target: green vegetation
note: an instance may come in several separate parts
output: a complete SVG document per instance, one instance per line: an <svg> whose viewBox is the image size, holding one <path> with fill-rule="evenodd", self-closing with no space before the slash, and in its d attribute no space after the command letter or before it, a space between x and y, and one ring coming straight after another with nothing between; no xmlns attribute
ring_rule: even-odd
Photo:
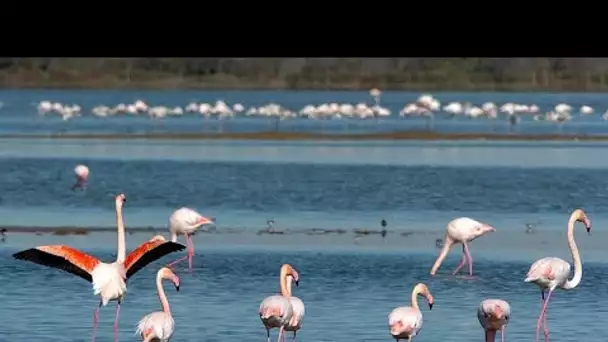
<svg viewBox="0 0 608 342"><path fill-rule="evenodd" d="M0 88L99 88L204 89L330 89L367 90L371 88L411 90L486 90L509 91L601 91L608 90L608 58L0 58Z"/></svg>

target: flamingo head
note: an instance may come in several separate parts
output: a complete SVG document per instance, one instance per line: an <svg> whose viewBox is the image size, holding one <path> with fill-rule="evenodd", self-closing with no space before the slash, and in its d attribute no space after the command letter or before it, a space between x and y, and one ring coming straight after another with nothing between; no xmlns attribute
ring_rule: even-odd
<svg viewBox="0 0 608 342"><path fill-rule="evenodd" d="M487 224L478 224L473 227L473 231L472 234L475 238L486 234L491 232L495 232L496 230L495 228Z"/></svg>
<svg viewBox="0 0 608 342"><path fill-rule="evenodd" d="M495 306L494 304L493 310L489 313L497 320L501 320L504 316L505 318L505 314L503 310L500 305L496 304Z"/></svg>
<svg viewBox="0 0 608 342"><path fill-rule="evenodd" d="M115 197L115 202L117 207L122 207L123 203L126 202L126 196L122 193L121 193Z"/></svg>
<svg viewBox="0 0 608 342"><path fill-rule="evenodd" d="M281 273L285 274L285 275L289 281L293 281L295 283L296 287L299 287L299 275L297 271L290 265L288 264L284 264L281 268Z"/></svg>
<svg viewBox="0 0 608 342"><path fill-rule="evenodd" d="M430 309L431 311L434 304L434 298L426 284L420 283L416 286L414 291L423 296L427 300L429 307L429 311Z"/></svg>
<svg viewBox="0 0 608 342"><path fill-rule="evenodd" d="M577 222L580 222L584 224L586 229L589 234L591 230L591 222L587 216L584 210L580 209L576 209L572 214L575 218Z"/></svg>
<svg viewBox="0 0 608 342"><path fill-rule="evenodd" d="M170 268L166 267L163 267L159 272L159 273L163 279L167 279L171 281L174 285L177 291L179 292L180 282L180 278L176 275L174 273Z"/></svg>

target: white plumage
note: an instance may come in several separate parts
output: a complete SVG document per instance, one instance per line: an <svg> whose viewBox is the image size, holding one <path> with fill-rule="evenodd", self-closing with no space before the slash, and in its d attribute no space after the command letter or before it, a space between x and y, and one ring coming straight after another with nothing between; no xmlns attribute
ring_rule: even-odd
<svg viewBox="0 0 608 342"><path fill-rule="evenodd" d="M155 338L161 342L166 342L170 340L173 335L175 326L175 322L171 315L165 313L165 312L160 311L158 312L154 312L145 316L139 321L137 330L135 334L141 335L145 332L152 331L150 335L155 337L150 337L148 341L153 341Z"/></svg>

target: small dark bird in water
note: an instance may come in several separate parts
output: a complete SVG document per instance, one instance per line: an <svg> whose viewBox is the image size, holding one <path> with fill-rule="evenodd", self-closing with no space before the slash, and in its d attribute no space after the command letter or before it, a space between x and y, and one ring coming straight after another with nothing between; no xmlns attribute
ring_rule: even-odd
<svg viewBox="0 0 608 342"><path fill-rule="evenodd" d="M535 226L537 225L530 223L526 223L526 232L527 234L531 234L535 233Z"/></svg>
<svg viewBox="0 0 608 342"><path fill-rule="evenodd" d="M0 231L0 235L2 236L6 236L7 229L6 228L2 228Z"/></svg>
<svg viewBox="0 0 608 342"><path fill-rule="evenodd" d="M438 238L435 240L435 244L436 248L443 248L444 243L443 240L444 239Z"/></svg>
<svg viewBox="0 0 608 342"><path fill-rule="evenodd" d="M271 220L267 220L267 226L268 232L274 232L274 230L273 226L275 223L275 221L270 219Z"/></svg>
<svg viewBox="0 0 608 342"><path fill-rule="evenodd" d="M387 234L387 230L386 229L387 223L385 219L382 219L381 221L381 225L383 228L381 231L381 235L383 239L385 238Z"/></svg>

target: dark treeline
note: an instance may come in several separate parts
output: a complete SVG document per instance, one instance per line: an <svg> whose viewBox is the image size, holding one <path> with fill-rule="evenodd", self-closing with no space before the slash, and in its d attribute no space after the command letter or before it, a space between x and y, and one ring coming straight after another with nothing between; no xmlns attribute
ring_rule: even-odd
<svg viewBox="0 0 608 342"><path fill-rule="evenodd" d="M427 90L511 90L516 91L533 90L578 91L608 90L608 58L0 58L0 87L56 88L163 88L290 89L369 89L373 87L384 89Z"/></svg>

